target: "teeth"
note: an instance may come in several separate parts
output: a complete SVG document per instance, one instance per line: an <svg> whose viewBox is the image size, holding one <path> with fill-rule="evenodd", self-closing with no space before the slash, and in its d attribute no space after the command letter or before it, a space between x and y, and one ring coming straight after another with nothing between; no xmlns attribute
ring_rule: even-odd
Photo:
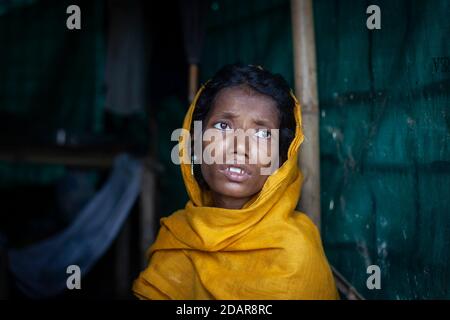
<svg viewBox="0 0 450 320"><path fill-rule="evenodd" d="M238 173L238 174L242 174L243 172L243 170L239 168L234 167L230 167L227 169L231 172Z"/></svg>

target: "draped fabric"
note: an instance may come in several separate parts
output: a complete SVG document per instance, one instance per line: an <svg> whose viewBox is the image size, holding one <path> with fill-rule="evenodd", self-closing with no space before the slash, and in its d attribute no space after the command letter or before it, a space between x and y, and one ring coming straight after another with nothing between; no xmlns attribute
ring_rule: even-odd
<svg viewBox="0 0 450 320"><path fill-rule="evenodd" d="M294 211L301 192L302 175L297 164L297 155L302 139L300 104L295 100L296 135L289 148L287 161L267 179L261 191L246 203L242 209L228 209L213 207L210 194L201 190L193 175L189 164L181 164L182 174L190 199L184 208L161 220L161 227L156 241L149 249L149 264L134 283L133 288L135 294L142 299L334 299L338 297L331 271L322 247L319 232L310 219L303 213ZM202 90L201 88L189 109L182 127L189 131L196 102ZM186 152L187 138L180 146L180 153Z"/></svg>
<svg viewBox="0 0 450 320"><path fill-rule="evenodd" d="M67 266L76 265L80 268L82 277L88 273L96 262L105 252L117 236L133 205L140 191L142 166L141 162L126 155L121 155L115 161L113 172L107 182L88 204L80 211L73 223L61 232L50 238L24 248L8 250L10 269L21 291L31 298L47 298L58 294L66 289L66 281L69 276L66 272Z"/></svg>

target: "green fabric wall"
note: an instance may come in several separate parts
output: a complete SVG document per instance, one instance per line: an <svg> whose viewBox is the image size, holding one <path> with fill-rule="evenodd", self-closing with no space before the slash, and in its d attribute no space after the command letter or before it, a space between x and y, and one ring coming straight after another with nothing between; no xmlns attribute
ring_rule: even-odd
<svg viewBox="0 0 450 320"><path fill-rule="evenodd" d="M435 69L433 57L450 56L450 22L448 18L450 3L446 1L374 1L381 7L382 29L371 31L365 28L367 1L315 1L315 9L321 118L320 130L321 142L323 236L330 261L368 298L406 299L450 298L450 260L448 254L450 247L450 128L449 111L450 73ZM367 290L365 283L367 276L365 268L373 263L381 267L381 290Z"/></svg>
<svg viewBox="0 0 450 320"><path fill-rule="evenodd" d="M450 56L448 36L450 32L450 3L445 1L417 1L397 0L368 2L319 0L314 2L320 111L322 230L322 235L326 252L330 261L366 298L407 299L450 298L450 182L450 102L449 97L450 73L434 70L433 57ZM272 71L282 73L293 87L291 26L289 1L211 1L208 26L201 67L202 81L207 80L222 64L238 61L245 63L261 64ZM371 4L379 4L382 15L382 30L369 31L366 27L366 7ZM373 264L381 267L381 290L368 290L366 267Z"/></svg>
<svg viewBox="0 0 450 320"><path fill-rule="evenodd" d="M244 63L259 64L274 72L282 74L293 87L292 52L292 37L290 21L290 6L288 1L282 0L266 0L262 1L254 0L243 1L233 0L223 0L221 1L211 1L208 17L207 29L201 63L200 73L202 81L208 80L221 67L225 64L239 62Z"/></svg>
<svg viewBox="0 0 450 320"><path fill-rule="evenodd" d="M65 1L37 0L31 1L15 0L0 3L0 133L4 142L9 137L32 137L35 143L39 141L48 141L52 136L56 141L56 130L62 128L77 133L99 133L103 131L104 77L105 49L104 42L104 1ZM0 186L11 186L17 184L46 184L54 182L64 174L64 168L60 166L32 165L11 165L0 161ZM81 30L67 30L66 25L66 8L72 4L78 4L81 9Z"/></svg>

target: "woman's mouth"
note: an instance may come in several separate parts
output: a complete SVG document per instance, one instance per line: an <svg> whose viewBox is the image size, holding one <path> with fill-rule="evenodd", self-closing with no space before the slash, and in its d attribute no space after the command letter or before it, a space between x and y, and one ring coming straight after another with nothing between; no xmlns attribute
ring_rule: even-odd
<svg viewBox="0 0 450 320"><path fill-rule="evenodd" d="M228 180L235 182L242 182L248 180L251 176L248 170L244 167L237 165L227 165L222 168L218 170L226 176Z"/></svg>

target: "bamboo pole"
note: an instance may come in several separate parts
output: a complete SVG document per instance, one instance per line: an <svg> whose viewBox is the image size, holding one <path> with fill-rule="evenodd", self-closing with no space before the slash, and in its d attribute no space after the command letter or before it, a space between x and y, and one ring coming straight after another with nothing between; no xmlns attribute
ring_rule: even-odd
<svg viewBox="0 0 450 320"><path fill-rule="evenodd" d="M302 112L303 128L305 139L299 151L299 164L304 176L304 180L301 199L298 208L299 210L308 214L319 229L321 221L320 216L320 168L319 125L319 116L317 86L315 42L313 12L312 0L291 0L291 14L293 38L294 60L295 90L302 107Z"/></svg>
<svg viewBox="0 0 450 320"><path fill-rule="evenodd" d="M8 280L8 257L7 253L6 248L4 248L0 247L0 300L3 300L8 299L9 295Z"/></svg>
<svg viewBox="0 0 450 320"><path fill-rule="evenodd" d="M156 237L155 231L158 226L158 221L156 221L155 201L156 193L156 175L149 165L145 161L143 169L141 186L140 205L139 227L140 239L140 261L139 261L141 269L143 269L148 265L147 253L150 246L154 241Z"/></svg>
<svg viewBox="0 0 450 320"><path fill-rule="evenodd" d="M321 224L320 189L320 155L319 132L319 115L317 83L315 41L313 11L312 0L291 0L291 12L293 39L295 83L295 91L302 107L303 130L305 137L304 141L299 152L299 164L305 177L302 189L302 196L298 208L299 210L308 214L320 230ZM365 298L331 265L337 288L348 300L361 300Z"/></svg>
<svg viewBox="0 0 450 320"><path fill-rule="evenodd" d="M115 248L115 266L114 270L115 274L115 294L118 299L125 299L130 297L131 269L131 263L130 248L131 236L132 228L131 221L128 217L124 223L121 230L116 239Z"/></svg>
<svg viewBox="0 0 450 320"><path fill-rule="evenodd" d="M189 71L188 90L188 96L189 102L190 104L193 100L198 89L198 65L193 63L192 63L190 64L189 65Z"/></svg>

